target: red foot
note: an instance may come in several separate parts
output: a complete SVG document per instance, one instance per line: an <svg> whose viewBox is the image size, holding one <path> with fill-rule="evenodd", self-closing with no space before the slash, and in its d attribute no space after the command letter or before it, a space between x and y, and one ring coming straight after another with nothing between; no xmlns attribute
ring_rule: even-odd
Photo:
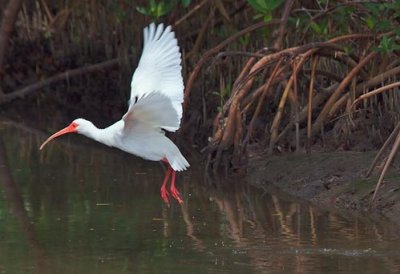
<svg viewBox="0 0 400 274"><path fill-rule="evenodd" d="M165 203L168 207L170 206L168 197L169 195L169 193L165 187L166 186L162 186L161 189L161 197Z"/></svg>
<svg viewBox="0 0 400 274"><path fill-rule="evenodd" d="M179 191L175 188L171 188L170 191L171 191L171 195L181 204L183 204L183 201L181 197L180 198L180 194Z"/></svg>
<svg viewBox="0 0 400 274"><path fill-rule="evenodd" d="M161 161L166 162L168 166L168 168L165 175L161 189L161 197L168 207L170 206L169 201L169 196L171 192L172 197L178 201L182 205L183 201L178 190L177 190L175 186L176 172L177 171L173 170L166 159L162 159ZM171 180L170 193L166 190L166 185L170 176L171 174Z"/></svg>
<svg viewBox="0 0 400 274"><path fill-rule="evenodd" d="M178 190L176 189L175 184L176 171L174 170L172 170L171 183L170 192L171 190L171 194L181 205L183 202L183 201Z"/></svg>
<svg viewBox="0 0 400 274"><path fill-rule="evenodd" d="M168 168L164 178L163 183L161 187L161 197L165 203L168 207L170 206L168 197L169 195L169 194L166 188L166 185L172 170L171 168Z"/></svg>

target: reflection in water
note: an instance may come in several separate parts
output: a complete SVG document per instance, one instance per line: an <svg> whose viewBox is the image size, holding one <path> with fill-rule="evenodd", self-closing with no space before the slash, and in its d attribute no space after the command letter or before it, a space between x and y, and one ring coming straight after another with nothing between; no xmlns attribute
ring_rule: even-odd
<svg viewBox="0 0 400 274"><path fill-rule="evenodd" d="M166 209L159 196L159 182L163 176L162 167L156 163L146 162L118 151L102 147L81 138L65 138L51 145L46 152L39 154L37 150L43 136L11 126L1 128L0 155L0 177L2 190L0 198L0 272L15 273L230 273L311 273L363 272L367 273L390 272L395 273L400 271L400 257L398 227L388 223L381 224L359 217L346 217L320 210L277 193L264 193L244 183L239 179L231 179L218 189L209 188L202 183L201 168L184 173L179 179L185 203L182 207L175 203Z"/></svg>
<svg viewBox="0 0 400 274"><path fill-rule="evenodd" d="M31 223L24 207L24 203L17 186L15 183L11 174L5 149L2 139L0 137L0 182L5 195L5 199L6 199L11 210L19 224L26 239L33 252L35 260L35 266L38 271L44 273L43 267L43 263L44 255L43 250L37 240L33 225Z"/></svg>

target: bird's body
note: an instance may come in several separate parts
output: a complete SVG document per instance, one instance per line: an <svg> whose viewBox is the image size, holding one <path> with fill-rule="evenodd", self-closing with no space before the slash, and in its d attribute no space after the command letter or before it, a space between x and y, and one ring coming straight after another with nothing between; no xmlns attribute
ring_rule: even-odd
<svg viewBox="0 0 400 274"><path fill-rule="evenodd" d="M184 170L190 165L173 142L165 136L165 130L173 132L179 129L182 113L183 91L183 81L181 71L181 56L174 34L168 26L165 30L162 24L157 26L153 24L144 29L144 43L143 52L137 68L132 77L130 102L128 110L121 120L106 128L100 130L91 122L81 118L76 119L67 127L50 136L42 145L41 150L50 140L67 133L78 133L109 146L118 148L124 151L141 157L148 160L166 162L168 167L161 189L161 195L164 201L169 204L168 197L169 193L182 204L182 200L175 186L175 172ZM170 193L165 188L170 175L172 175Z"/></svg>
<svg viewBox="0 0 400 274"><path fill-rule="evenodd" d="M134 134L127 134L125 130L125 124L123 120L118 121L109 127L102 129L97 128L92 122L81 118L79 118L73 121L78 124L83 128L76 132L87 137L111 147L114 147L147 160L158 161L167 160L168 162L175 171L184 171L189 165L186 159L182 155L177 147L170 139L166 137L163 131L158 132L154 132L154 134L149 134L149 130L145 127L141 128L136 128Z"/></svg>

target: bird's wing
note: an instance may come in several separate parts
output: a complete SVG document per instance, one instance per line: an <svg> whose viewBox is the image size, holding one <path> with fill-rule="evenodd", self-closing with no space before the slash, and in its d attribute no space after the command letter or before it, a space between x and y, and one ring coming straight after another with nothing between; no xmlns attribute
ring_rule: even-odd
<svg viewBox="0 0 400 274"><path fill-rule="evenodd" d="M167 96L160 92L152 92L145 95L132 104L127 113L123 116L124 126L124 133L128 136L135 133L135 131L145 129L149 131L154 131L161 132L161 128L171 131L176 131L179 127L180 121L171 101Z"/></svg>
<svg viewBox="0 0 400 274"><path fill-rule="evenodd" d="M183 91L184 87L181 70L181 56L175 35L170 26L164 28L163 23L157 26L153 23L146 27L143 32L144 36L144 43L142 55L137 68L133 75L131 84L130 109L143 97L147 96L153 92L157 92L163 95L170 100L173 108L176 112L175 121L170 121L175 127L163 127L164 129L173 131L178 128L182 114ZM164 120L164 117L155 117L155 115L150 115L157 120Z"/></svg>
<svg viewBox="0 0 400 274"><path fill-rule="evenodd" d="M165 136L165 132L161 128L168 128L173 131L179 128L179 119L177 119L177 114L169 98L160 92L152 92L139 99L123 117L124 126L120 135L120 144L119 148L132 153L149 160L155 160L166 159L173 169L177 171L185 170L190 165L182 155L179 150L173 142Z"/></svg>

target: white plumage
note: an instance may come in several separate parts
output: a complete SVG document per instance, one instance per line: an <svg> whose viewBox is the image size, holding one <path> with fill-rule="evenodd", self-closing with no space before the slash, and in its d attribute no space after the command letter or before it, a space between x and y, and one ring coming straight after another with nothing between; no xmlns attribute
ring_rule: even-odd
<svg viewBox="0 0 400 274"><path fill-rule="evenodd" d="M165 161L169 166L161 188L161 195L164 201L169 204L168 195L170 194L177 200L181 203L183 202L175 186L175 171L183 171L190 165L173 142L165 136L164 129L173 132L179 129L182 112L183 92L184 88L181 69L181 56L176 38L169 25L164 29L163 23L157 26L153 23L143 30L144 42L142 56L133 75L131 85L131 93L128 110L121 120L106 128L102 129L97 128L91 122L81 118L76 119L67 127L52 135L41 145L40 150L51 140L61 135L74 132L79 133L109 146L113 146L146 159L156 161ZM170 193L166 189L166 184L171 174L171 184Z"/></svg>
<svg viewBox="0 0 400 274"><path fill-rule="evenodd" d="M181 56L177 41L169 25L165 30L162 23L156 27L153 22L149 27L145 28L143 32L144 36L144 43L142 55L137 68L132 77L130 103L131 104L146 94L154 92L159 92L170 98L172 105L177 113L179 122L182 116L182 112L183 92L184 88L181 70ZM166 130L174 131L178 128L168 128L167 126Z"/></svg>
<svg viewBox="0 0 400 274"><path fill-rule="evenodd" d="M170 129L175 130L179 128L180 119L169 98L160 92L151 92L140 98L136 103L132 103L130 109L123 117L124 125L121 136L116 142L116 147L149 160L158 161L165 158L174 170L179 171L185 170L189 165L187 161L181 154L179 150L176 146L170 139L166 137L162 129Z"/></svg>

